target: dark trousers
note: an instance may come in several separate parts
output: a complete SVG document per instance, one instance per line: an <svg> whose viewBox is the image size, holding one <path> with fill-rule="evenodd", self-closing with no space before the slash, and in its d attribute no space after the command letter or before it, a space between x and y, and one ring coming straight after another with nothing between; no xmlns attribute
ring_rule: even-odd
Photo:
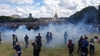
<svg viewBox="0 0 100 56"><path fill-rule="evenodd" d="M81 49L81 53L85 53L85 56L89 55L88 54L88 48L86 48L82 47Z"/></svg>
<svg viewBox="0 0 100 56"><path fill-rule="evenodd" d="M94 56L95 46L90 44L90 55Z"/></svg>
<svg viewBox="0 0 100 56"><path fill-rule="evenodd" d="M38 50L34 50L34 56L39 56L40 51Z"/></svg>
<svg viewBox="0 0 100 56"><path fill-rule="evenodd" d="M1 43L1 38L0 40L0 45Z"/></svg>
<svg viewBox="0 0 100 56"><path fill-rule="evenodd" d="M25 41L25 45L27 49L28 46L28 41Z"/></svg>
<svg viewBox="0 0 100 56"><path fill-rule="evenodd" d="M21 53L18 53L18 56L21 56Z"/></svg>
<svg viewBox="0 0 100 56"><path fill-rule="evenodd" d="M69 49L69 56L73 56L73 52L74 50L73 49Z"/></svg>
<svg viewBox="0 0 100 56"><path fill-rule="evenodd" d="M13 44L13 48L15 46L17 41L14 41Z"/></svg>
<svg viewBox="0 0 100 56"><path fill-rule="evenodd" d="M81 45L80 47L79 45L77 53L80 53L81 49Z"/></svg>

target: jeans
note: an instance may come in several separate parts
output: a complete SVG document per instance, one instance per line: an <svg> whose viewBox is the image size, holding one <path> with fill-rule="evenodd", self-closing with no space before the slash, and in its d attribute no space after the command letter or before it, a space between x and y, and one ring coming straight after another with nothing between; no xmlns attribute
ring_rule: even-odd
<svg viewBox="0 0 100 56"><path fill-rule="evenodd" d="M95 46L90 44L90 55L91 55L95 56L94 55Z"/></svg>

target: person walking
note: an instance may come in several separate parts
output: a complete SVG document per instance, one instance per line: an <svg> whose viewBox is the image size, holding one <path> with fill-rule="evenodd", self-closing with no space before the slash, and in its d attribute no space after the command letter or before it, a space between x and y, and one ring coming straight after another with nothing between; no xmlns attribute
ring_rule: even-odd
<svg viewBox="0 0 100 56"><path fill-rule="evenodd" d="M13 48L16 44L16 43L18 40L17 36L14 34L12 34L13 39L12 37L13 41Z"/></svg>
<svg viewBox="0 0 100 56"><path fill-rule="evenodd" d="M14 56L21 56L22 51L21 47L19 43L21 42L17 41L15 47L14 48L15 52Z"/></svg>
<svg viewBox="0 0 100 56"><path fill-rule="evenodd" d="M27 48L29 43L28 40L29 38L27 34L26 35L24 38L25 42L26 49Z"/></svg>

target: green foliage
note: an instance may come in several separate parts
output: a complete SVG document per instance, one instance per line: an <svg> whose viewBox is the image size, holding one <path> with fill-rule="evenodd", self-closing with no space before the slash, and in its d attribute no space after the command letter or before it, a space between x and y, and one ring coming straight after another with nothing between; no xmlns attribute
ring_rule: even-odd
<svg viewBox="0 0 100 56"><path fill-rule="evenodd" d="M13 18L9 16L0 16L0 22L10 22L15 18Z"/></svg>
<svg viewBox="0 0 100 56"><path fill-rule="evenodd" d="M0 16L0 21L1 23L6 22L33 22L38 21L38 18L24 18L18 19L20 18L15 18L8 16Z"/></svg>
<svg viewBox="0 0 100 56"><path fill-rule="evenodd" d="M77 23L82 22L80 21L85 20L85 23L94 23L95 19L97 23L98 20L100 23L100 19L98 19L96 18L98 13L98 11L94 6L90 6L88 7L82 9L82 10L75 13L69 17L68 21L71 21Z"/></svg>

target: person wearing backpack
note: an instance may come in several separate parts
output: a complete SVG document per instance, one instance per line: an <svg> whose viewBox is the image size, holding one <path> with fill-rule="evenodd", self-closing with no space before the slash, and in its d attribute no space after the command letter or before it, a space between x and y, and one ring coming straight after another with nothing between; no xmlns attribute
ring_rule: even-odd
<svg viewBox="0 0 100 56"><path fill-rule="evenodd" d="M94 56L95 46L96 45L94 45L98 38L96 35L95 37L90 39L90 55Z"/></svg>
<svg viewBox="0 0 100 56"><path fill-rule="evenodd" d="M74 47L74 43L73 45L72 40L69 40L67 47L68 47L69 51L69 56L73 56Z"/></svg>

